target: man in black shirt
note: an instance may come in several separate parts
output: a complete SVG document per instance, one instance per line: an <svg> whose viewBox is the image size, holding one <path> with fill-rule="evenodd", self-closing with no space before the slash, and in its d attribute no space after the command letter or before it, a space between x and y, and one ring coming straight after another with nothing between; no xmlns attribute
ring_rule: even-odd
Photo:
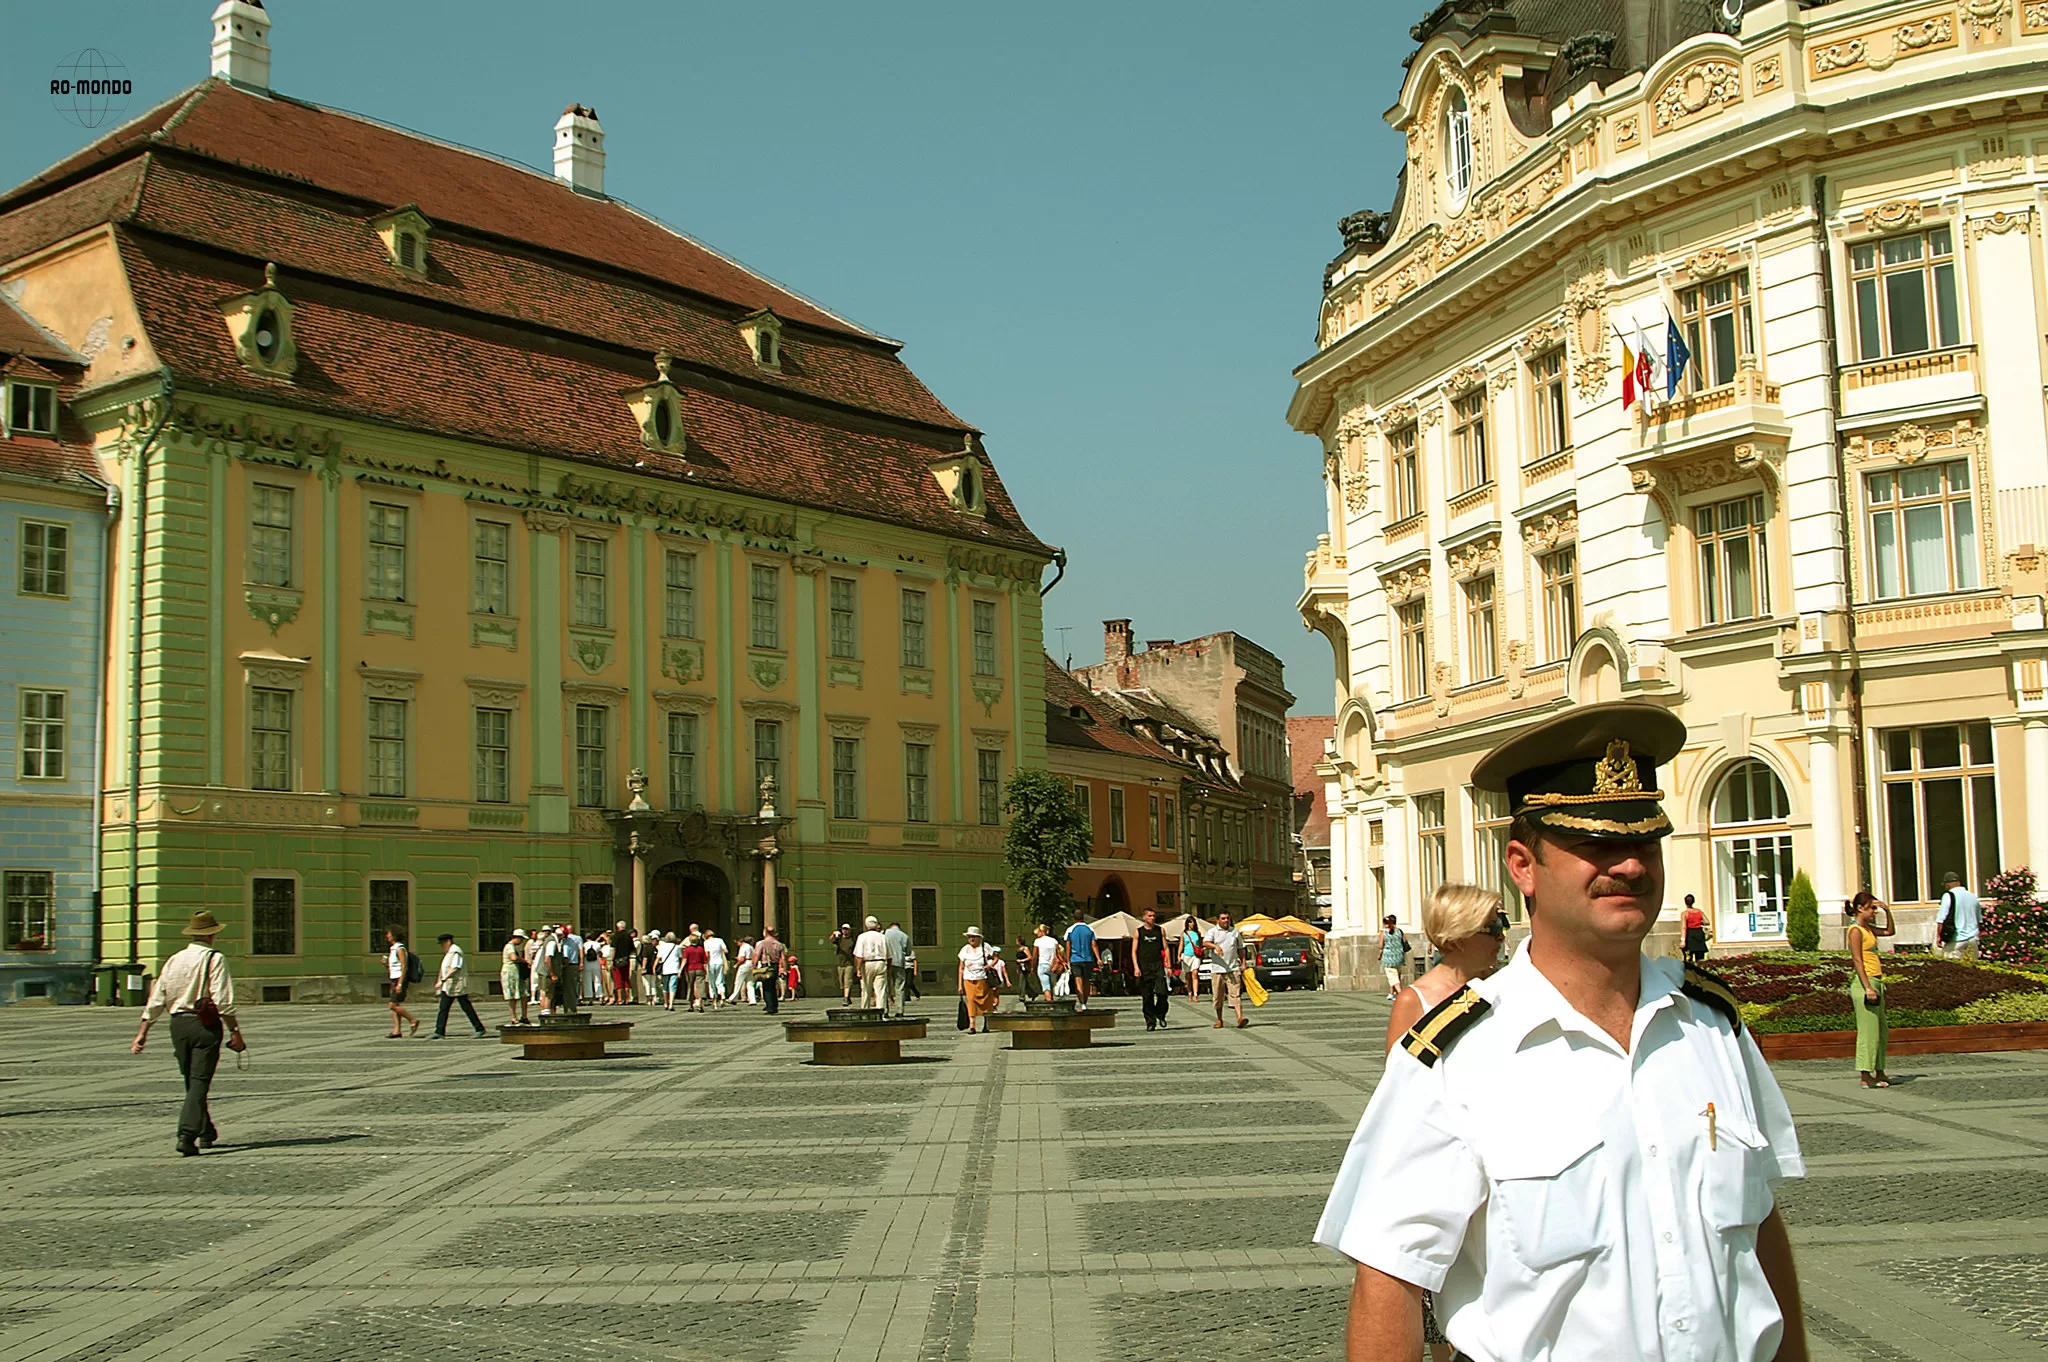
<svg viewBox="0 0 2048 1362"><path fill-rule="evenodd" d="M857 976L854 947L857 934L849 924L842 924L830 939L836 951L837 974L844 1004L850 1007Z"/></svg>
<svg viewBox="0 0 2048 1362"><path fill-rule="evenodd" d="M1148 909L1143 916L1143 924L1131 939L1131 970L1138 978L1147 1031L1165 1027L1167 1018L1171 959L1168 943L1158 923L1156 910Z"/></svg>
<svg viewBox="0 0 2048 1362"><path fill-rule="evenodd" d="M611 938L614 951L610 978L607 982L613 1004L623 1004L633 1001L630 986L631 965L634 959L636 937L626 921L618 921Z"/></svg>

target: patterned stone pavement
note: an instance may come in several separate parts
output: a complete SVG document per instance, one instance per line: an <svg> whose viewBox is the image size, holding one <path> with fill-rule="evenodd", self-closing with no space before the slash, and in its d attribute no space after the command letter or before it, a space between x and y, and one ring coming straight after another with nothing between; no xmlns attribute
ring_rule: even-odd
<svg viewBox="0 0 2048 1362"><path fill-rule="evenodd" d="M104 1358L321 1359L715 1359L719 1362L1189 1362L1228 1358L1315 1362L1338 1358L1349 1270L1306 1242L1342 1148L1380 1071L1385 1002L1353 995L1276 995L1247 1030L1219 1030L1183 1001L1169 1030L1148 1036L1132 1013L1090 1051L1010 1053L998 1037L960 1036L937 1001L932 1035L889 1070L816 1069L755 1011L647 1016L618 1058L584 1065L529 1064L495 1041L387 1041L380 1009L271 1006L248 1011L249 1067L224 1071L214 1087L223 1147L197 1160L172 1155L176 1074L163 1029L143 1058L126 1055L132 1011L13 1008L0 1016L0 1175L12 1210L0 1232L0 1359L51 1362ZM1817 1358L1912 1362L2048 1357L2048 1053L1901 1059L1894 1090L1862 1092L1844 1062L1781 1065L1815 1175L1782 1199L1799 1245Z"/></svg>

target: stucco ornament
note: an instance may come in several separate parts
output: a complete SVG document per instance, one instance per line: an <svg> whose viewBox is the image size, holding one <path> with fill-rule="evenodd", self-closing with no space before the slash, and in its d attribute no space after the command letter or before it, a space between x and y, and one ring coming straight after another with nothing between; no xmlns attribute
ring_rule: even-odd
<svg viewBox="0 0 2048 1362"><path fill-rule="evenodd" d="M1565 310L1572 334L1574 361L1572 371L1575 390L1583 400L1593 400L1605 392L1610 361L1608 353L1604 271L1593 271L1582 276L1567 286Z"/></svg>
<svg viewBox="0 0 2048 1362"><path fill-rule="evenodd" d="M1660 132L1671 129L1711 109L1728 107L1742 101L1741 67L1735 62L1716 58L1694 63L1675 75L1657 95L1653 108L1653 127Z"/></svg>
<svg viewBox="0 0 2048 1362"><path fill-rule="evenodd" d="M1525 546L1531 553L1542 554L1552 552L1561 545L1575 540L1577 533L1576 505L1562 507L1533 518L1524 524L1522 531Z"/></svg>

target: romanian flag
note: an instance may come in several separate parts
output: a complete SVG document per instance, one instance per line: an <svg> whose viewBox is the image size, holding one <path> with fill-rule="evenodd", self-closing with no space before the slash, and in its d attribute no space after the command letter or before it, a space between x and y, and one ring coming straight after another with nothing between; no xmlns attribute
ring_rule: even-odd
<svg viewBox="0 0 2048 1362"><path fill-rule="evenodd" d="M1625 338L1617 332L1617 338L1621 341L1623 354L1622 371L1622 392L1625 411L1634 405L1638 397L1636 377L1637 357Z"/></svg>

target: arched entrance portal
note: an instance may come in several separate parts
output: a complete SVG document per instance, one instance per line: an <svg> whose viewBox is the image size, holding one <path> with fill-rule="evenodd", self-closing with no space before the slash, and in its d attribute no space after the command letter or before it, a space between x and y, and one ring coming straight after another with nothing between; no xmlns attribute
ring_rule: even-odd
<svg viewBox="0 0 2048 1362"><path fill-rule="evenodd" d="M1130 911L1130 903L1127 888L1118 876L1110 876L1103 882L1097 900L1097 911L1101 914Z"/></svg>
<svg viewBox="0 0 2048 1362"><path fill-rule="evenodd" d="M728 941L733 941L734 909L732 892L726 875L718 867L704 862L673 862L658 868L651 877L648 892L648 927L650 931L685 933L692 922L715 930Z"/></svg>

